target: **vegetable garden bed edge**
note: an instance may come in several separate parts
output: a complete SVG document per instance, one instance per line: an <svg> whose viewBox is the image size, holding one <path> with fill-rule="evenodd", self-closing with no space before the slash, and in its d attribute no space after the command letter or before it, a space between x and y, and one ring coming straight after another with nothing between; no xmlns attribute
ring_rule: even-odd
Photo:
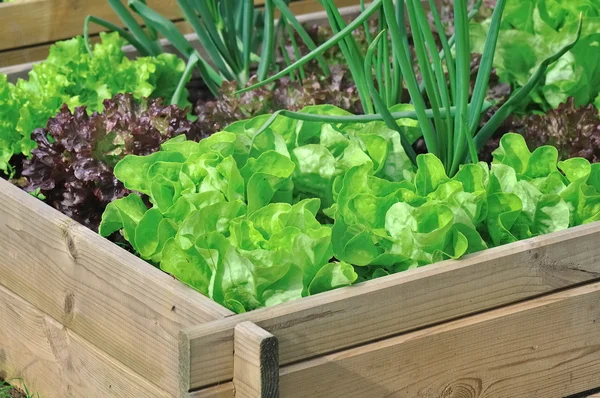
<svg viewBox="0 0 600 398"><path fill-rule="evenodd" d="M183 362L182 374L189 372L190 389L197 389L234 379L234 363L235 327L242 322L251 321L274 335L279 340L279 363L282 367L307 361L327 361L327 354L343 352L358 347L367 347L372 343L393 338L402 334L409 336L414 332L465 317L476 319L481 312L529 300L539 303L552 302L548 295L567 290L575 291L578 286L600 280L600 249L595 245L600 235L600 222L581 226L483 251L458 260L450 260L325 293L269 308L262 309L182 330L182 347L189 350L190 364ZM597 318L598 310L594 309L588 315ZM459 337L457 343L468 344L468 339L463 341ZM557 311L556 317L565 316L563 312ZM495 335L487 335L491 342L495 339Z"/></svg>
<svg viewBox="0 0 600 398"><path fill-rule="evenodd" d="M178 354L178 334L181 328L224 317L231 312L118 247L4 180L0 180L0 367L5 379L22 378L43 397L62 397L127 396L137 390L146 392L148 397L171 397L179 395Z"/></svg>
<svg viewBox="0 0 600 398"><path fill-rule="evenodd" d="M540 305L568 300L568 306L575 311L586 301L597 299L597 285L579 286L600 280L600 222L590 224L476 253L458 261L447 261L273 307L235 315L76 223L5 181L0 181L1 293L2 309L2 369L8 377L25 376L32 387L47 397L111 392L115 396L128 396L129 388L136 388L151 396L185 396L187 391L202 390L191 396L231 396L235 379L234 338L236 326L249 321L271 333L279 343L279 361L283 374L296 363L319 364L346 351L350 353L405 336L424 336L453 320L477 314L457 322L478 322L491 316L502 323L504 309L492 311L491 315L480 312L530 299ZM583 305L588 318L597 316L597 307ZM556 317L568 318L570 311L556 310ZM467 344L470 337L456 339L455 344ZM291 375L282 380L282 388L288 389L287 379L293 380ZM566 299L572 295L580 297L583 292L591 298ZM259 353L261 345L252 339Z"/></svg>

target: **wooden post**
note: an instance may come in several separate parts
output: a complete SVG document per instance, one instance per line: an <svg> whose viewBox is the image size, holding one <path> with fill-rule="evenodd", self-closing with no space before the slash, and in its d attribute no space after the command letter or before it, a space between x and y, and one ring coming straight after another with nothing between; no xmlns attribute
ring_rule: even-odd
<svg viewBox="0 0 600 398"><path fill-rule="evenodd" d="M279 362L278 341L276 337L251 322L244 322L237 325L234 332L234 376L233 383L235 387L236 397L241 398L279 398Z"/></svg>

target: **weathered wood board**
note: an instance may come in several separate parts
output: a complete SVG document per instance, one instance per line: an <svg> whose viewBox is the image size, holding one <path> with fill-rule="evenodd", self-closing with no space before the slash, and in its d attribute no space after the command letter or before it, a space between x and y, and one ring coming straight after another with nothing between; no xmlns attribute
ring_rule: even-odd
<svg viewBox="0 0 600 398"><path fill-rule="evenodd" d="M453 319L574 286L600 278L600 223L594 223L484 251L457 261L448 261L367 282L362 284L321 294L271 308L262 309L186 329L182 333L182 348L189 351L190 361L180 373L189 375L190 388L195 389L233 379L234 327L241 321L251 321L275 335L279 341L281 366L292 363Z"/></svg>
<svg viewBox="0 0 600 398"><path fill-rule="evenodd" d="M280 369L280 388L282 397L396 397L400 398L433 397L529 398L534 397L559 398L596 387L600 384L600 282L554 294L412 333L328 355Z"/></svg>
<svg viewBox="0 0 600 398"><path fill-rule="evenodd" d="M90 344L70 329L33 306L4 287L0 286L0 353L0 376L7 379L22 378L31 392L39 392L42 398L82 398L128 397L141 396L148 398L166 398L174 396L140 376L106 353Z"/></svg>
<svg viewBox="0 0 600 398"><path fill-rule="evenodd" d="M58 330L60 325L77 336L110 357L117 359L147 382L173 394L178 393L180 388L178 371L179 363L178 335L181 328L228 316L231 312L77 223L6 181L0 178L0 286L18 296L54 323L44 322Z"/></svg>

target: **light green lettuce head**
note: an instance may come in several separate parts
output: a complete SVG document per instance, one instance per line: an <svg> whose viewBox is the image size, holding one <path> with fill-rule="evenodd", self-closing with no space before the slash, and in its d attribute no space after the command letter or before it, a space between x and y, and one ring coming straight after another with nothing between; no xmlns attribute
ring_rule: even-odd
<svg viewBox="0 0 600 398"><path fill-rule="evenodd" d="M140 256L237 313L272 305L446 259L454 259L483 249L588 222L600 218L600 169L578 158L557 164L557 150L546 146L530 152L521 136L509 133L502 138L491 167L484 163L462 165L454 177L447 176L441 161L431 154L419 155L415 169L400 146L398 134L381 123L351 124L301 122L280 116L266 129L261 129L270 116L266 115L236 123L196 144L179 136L163 144L161 151L147 156L127 156L115 166L115 175L129 189L149 197L150 208L136 193L111 203L104 213L99 233L106 236L120 230ZM342 110L328 106L307 108L304 112L342 114Z"/></svg>

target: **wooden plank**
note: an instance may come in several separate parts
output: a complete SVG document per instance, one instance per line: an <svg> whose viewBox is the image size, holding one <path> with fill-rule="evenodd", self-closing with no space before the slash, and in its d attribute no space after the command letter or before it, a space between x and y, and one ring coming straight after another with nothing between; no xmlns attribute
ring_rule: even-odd
<svg viewBox="0 0 600 398"><path fill-rule="evenodd" d="M93 15L121 26L123 25L119 18L106 1L56 0L20 0L13 3L0 3L0 20L2 28L2 41L0 41L0 50L12 49L67 39L82 34L84 21L87 15ZM176 0L148 0L148 5L170 20L183 18ZM93 23L90 27L90 33L97 33L104 29ZM128 3L123 0L124 4Z"/></svg>
<svg viewBox="0 0 600 398"><path fill-rule="evenodd" d="M600 370L600 283L595 283L442 325L289 366L281 370L280 379L281 394L287 398L302 397L420 397L448 397L523 398L538 397L559 398L598 386Z"/></svg>
<svg viewBox="0 0 600 398"><path fill-rule="evenodd" d="M46 59L48 56L51 44L43 44L36 46L16 49L0 52L0 67L5 67L16 66Z"/></svg>
<svg viewBox="0 0 600 398"><path fill-rule="evenodd" d="M586 225L488 250L468 256L458 261L447 261L292 302L270 308L258 310L183 330L181 336L189 349L191 390L233 379L233 338L235 325L242 321L251 321L278 337L282 365L365 343L510 303L548 293L584 282L600 278L600 222Z"/></svg>
<svg viewBox="0 0 600 398"><path fill-rule="evenodd" d="M232 382L228 382L222 384L193 392L188 395L188 398L235 398L235 393L234 386Z"/></svg>
<svg viewBox="0 0 600 398"><path fill-rule="evenodd" d="M0 73L10 74L14 70L19 72L23 69L27 72L31 69L31 65L26 65L24 68L18 69L21 64L29 64L41 61L47 58L51 46L55 43L51 42L34 46L9 50L0 52L0 68L7 68L0 71ZM185 34L191 33L193 29L184 21L174 22L181 32ZM127 46L123 48L128 56L137 56L136 50L131 46ZM94 43L101 41L98 35L90 36L90 41ZM197 38L195 38L194 43L199 45ZM17 76L25 78L26 74ZM14 82L15 78L8 80ZM16 66L14 69L9 66ZM167 42L162 40L165 44Z"/></svg>
<svg viewBox="0 0 600 398"><path fill-rule="evenodd" d="M71 330L40 311L24 300L0 285L0 354L0 376L7 379L22 378L27 381L28 390L38 392L43 398L62 398L75 397L98 398L111 397L115 398L144 397L168 398L173 396L148 382L140 376L89 343Z"/></svg>
<svg viewBox="0 0 600 398"><path fill-rule="evenodd" d="M233 383L235 387L236 397L243 398L279 398L279 369L278 342L274 336L250 322L244 322L237 325L234 332L235 339L234 348L234 374Z"/></svg>
<svg viewBox="0 0 600 398"><path fill-rule="evenodd" d="M180 329L226 316L231 312L77 223L0 178L0 283L64 325L77 334L153 383L171 393L179 392L178 334Z"/></svg>

